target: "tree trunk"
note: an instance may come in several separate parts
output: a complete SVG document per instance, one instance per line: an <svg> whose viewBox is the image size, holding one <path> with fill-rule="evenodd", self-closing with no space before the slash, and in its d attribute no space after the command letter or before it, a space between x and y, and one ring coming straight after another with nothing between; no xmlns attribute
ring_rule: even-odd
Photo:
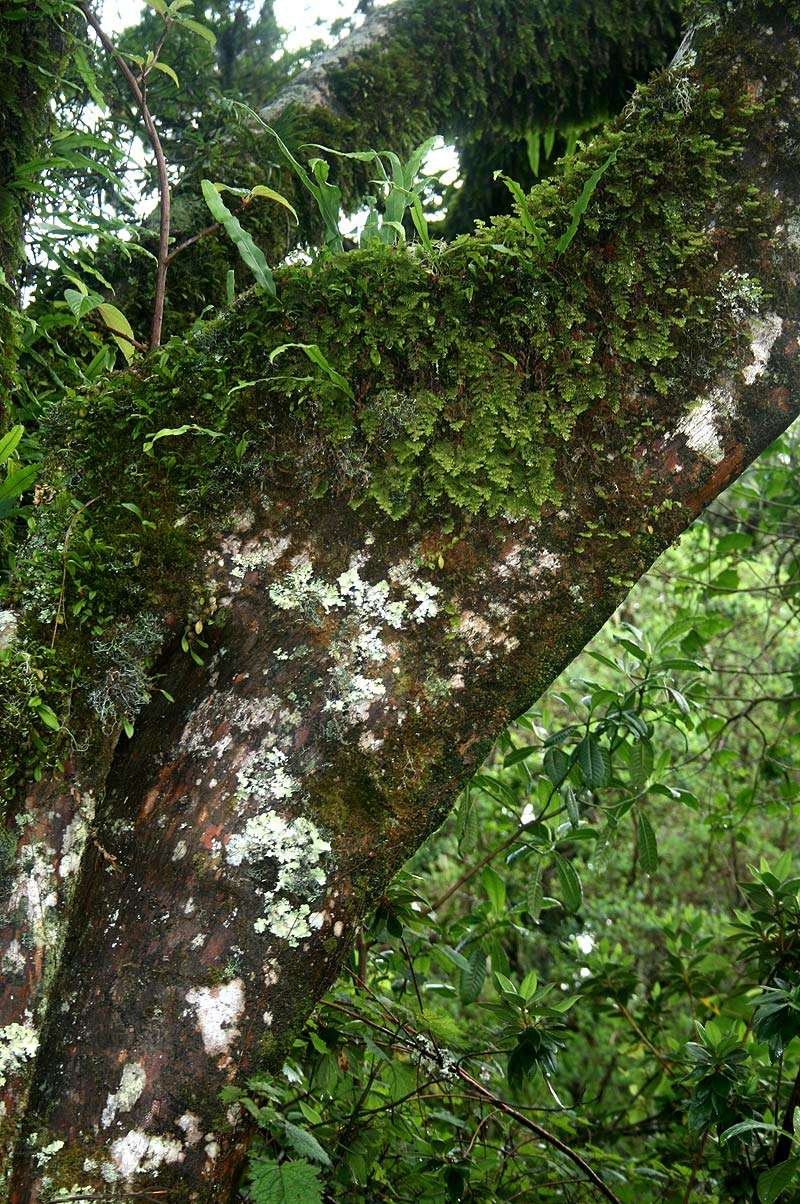
<svg viewBox="0 0 800 1204"><path fill-rule="evenodd" d="M219 1088L264 1063L273 1066L337 972L358 923L400 865L438 824L504 724L531 704L599 628L654 558L793 419L798 409L798 7L742 5L723 18L711 9L671 67L632 100L622 120L556 179L533 192L528 210L431 253L377 247L281 273L276 304L255 296L202 337L68 405L53 425L51 472L88 508L107 548L122 538L118 502L132 497L155 528L134 560L126 543L115 618L121 630L140 621L143 595L158 612L163 653L151 670L175 701L155 693L115 752L98 719L96 678L74 691L71 714L86 750L30 790L1 948L8 971L0 1011L11 1202L46 1199L55 1188L118 1193L168 1188L170 1201L229 1200L247 1137L241 1118L218 1103ZM20 584L20 647L32 646L44 608L35 578ZM61 655L99 657L97 639L73 618L54 646ZM184 423L226 433L227 443L193 431L153 443L162 459L138 455L142 435ZM123 639L109 654L104 697L119 699L119 676L133 673ZM554 254L592 172L603 169L575 239ZM200 667L178 645L187 610L210 646ZM166 583L164 545L179 538L196 571ZM43 509L40 528L66 545L72 532ZM319 346L329 367L311 367L297 343ZM232 446L246 432L252 444L231 469ZM202 494L201 472L220 475L213 494Z"/></svg>

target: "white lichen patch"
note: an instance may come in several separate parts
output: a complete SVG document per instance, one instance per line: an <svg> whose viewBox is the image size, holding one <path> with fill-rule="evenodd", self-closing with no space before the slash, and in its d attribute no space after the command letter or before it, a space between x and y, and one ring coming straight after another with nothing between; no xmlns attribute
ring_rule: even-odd
<svg viewBox="0 0 800 1204"><path fill-rule="evenodd" d="M13 1022L0 1029L0 1086L4 1085L9 1077L19 1073L29 1061L35 1057L39 1046L39 1034L31 1022L32 1016L26 1011L24 1023Z"/></svg>
<svg viewBox="0 0 800 1204"><path fill-rule="evenodd" d="M9 648L16 638L18 623L17 615L10 609L0 610L0 651Z"/></svg>
<svg viewBox="0 0 800 1204"><path fill-rule="evenodd" d="M335 613L340 616L339 629L329 643L331 689L327 693L325 709L331 716L333 733L366 721L373 703L386 695L386 687L380 676L382 665L393 656L391 632L400 630L407 623L421 624L437 615L439 587L415 575L408 563L392 566L385 581L369 582L360 575L367 555L360 553L352 557L348 568L332 582L316 575L308 558L299 556L290 571L269 588L270 600L281 610L299 612L305 622L321 624L326 615Z"/></svg>
<svg viewBox="0 0 800 1204"><path fill-rule="evenodd" d="M245 1002L244 983L240 977L227 983L211 987L197 987L186 993L186 1000L195 1011L196 1024L201 1036L205 1052L211 1056L227 1055L231 1044L240 1034L237 1022L244 1012Z"/></svg>
<svg viewBox="0 0 800 1204"><path fill-rule="evenodd" d="M253 924L257 933L269 932L294 946L311 932L311 908L307 902L291 903L293 897L305 898L318 894L326 879L324 865L331 846L310 820L302 816L288 820L272 810L248 818L242 832L231 835L224 851L227 861L234 866L257 865L267 859L275 864L275 888L259 890L264 900L264 912Z"/></svg>
<svg viewBox="0 0 800 1204"><path fill-rule="evenodd" d="M753 356L753 362L745 367L742 372L746 385L751 385L763 374L769 361L773 345L781 333L783 326L783 319L775 313L769 313L763 318L756 318L751 321L751 349Z"/></svg>
<svg viewBox="0 0 800 1204"><path fill-rule="evenodd" d="M129 1112L139 1100L146 1084L146 1072L143 1066L137 1062L130 1062L124 1066L119 1086L116 1092L109 1093L101 1117L101 1127L106 1128L112 1124L119 1112Z"/></svg>
<svg viewBox="0 0 800 1204"><path fill-rule="evenodd" d="M242 587L247 572L262 570L276 563L288 548L289 541L287 537L272 538L266 535L256 539L252 539L244 542L232 534L224 540L220 548L219 567L224 567L227 559L230 566L229 571L228 587L231 593L237 593Z"/></svg>
<svg viewBox="0 0 800 1204"><path fill-rule="evenodd" d="M19 941L16 937L7 947L0 961L0 969L4 974L15 975L23 973L26 966L26 959L20 945Z"/></svg>
<svg viewBox="0 0 800 1204"><path fill-rule="evenodd" d="M186 1144L190 1146L196 1145L200 1142L202 1135L200 1124L200 1118L193 1113L187 1112L177 1119L176 1124L184 1133L184 1139Z"/></svg>
<svg viewBox="0 0 800 1204"><path fill-rule="evenodd" d="M290 798L300 790L299 782L286 769L288 761L286 754L276 747L268 747L269 737L262 744L260 749L251 754L237 774L238 790L239 797L255 799L261 802L282 801Z"/></svg>
<svg viewBox="0 0 800 1204"><path fill-rule="evenodd" d="M61 878L67 878L76 873L79 868L94 817L95 809L94 797L88 793L83 795L76 813L65 830L58 873Z"/></svg>
<svg viewBox="0 0 800 1204"><path fill-rule="evenodd" d="M695 404L679 421L676 433L683 435L689 448L713 464L719 463L724 457L724 451L718 431L718 420L730 413L734 402L733 392L729 385L716 386L708 396L697 399Z"/></svg>
<svg viewBox="0 0 800 1204"><path fill-rule="evenodd" d="M56 858L55 851L44 842L36 842L22 848L18 858L20 869L12 885L8 905L9 914L19 911L26 915L28 926L26 940L36 947L54 946L57 942L59 929L57 908L58 898L54 866Z"/></svg>
<svg viewBox="0 0 800 1204"><path fill-rule="evenodd" d="M140 1129L133 1129L113 1142L110 1147L111 1161L103 1164L102 1171L103 1178L110 1183L133 1178L136 1174L151 1173L163 1165L182 1162L186 1156L182 1143L177 1139L169 1136L149 1135Z"/></svg>
<svg viewBox="0 0 800 1204"><path fill-rule="evenodd" d="M45 1146L34 1154L34 1159L38 1166L44 1167L49 1160L60 1150L65 1146L65 1141L57 1139Z"/></svg>

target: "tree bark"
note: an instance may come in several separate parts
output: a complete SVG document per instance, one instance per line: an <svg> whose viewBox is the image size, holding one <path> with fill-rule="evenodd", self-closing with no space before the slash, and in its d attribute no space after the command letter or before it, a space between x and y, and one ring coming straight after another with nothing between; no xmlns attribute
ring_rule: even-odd
<svg viewBox="0 0 800 1204"><path fill-rule="evenodd" d="M158 671L175 701L156 695L138 716L134 737L112 752L113 738L31 792L6 927L0 939L9 973L0 1005L11 1202L40 1201L56 1188L126 1193L158 1187L172 1201L229 1200L246 1141L244 1124L217 1101L220 1087L280 1055L336 974L358 923L406 857L434 830L502 727L537 697L595 633L654 559L798 412L798 174L800 51L797 6L745 6L709 17L685 42L675 64L635 97L616 129L530 198L534 217L562 232L592 168L606 167L574 240L558 258L537 252L530 214L504 220L430 256L385 248L286 271L279 281L280 310L251 297L168 377L174 420L213 427L229 388L271 451L259 480L238 478L237 515L198 551L204 597L225 622L210 627L207 665L197 666L167 640ZM97 470L113 477L132 453L128 432L143 397L165 389L158 365L71 410L76 432L58 453L85 494L119 501L118 480L97 484L78 448L116 423L122 458ZM349 383L348 403L320 377L305 411L267 354L290 342L318 343ZM417 431L419 412L400 403L424 392L443 403L445 417L414 460L409 480L398 474L395 422ZM394 381L393 410L382 441L374 438L376 379ZM341 422L350 404L357 420L345 439L325 427L332 407Z"/></svg>

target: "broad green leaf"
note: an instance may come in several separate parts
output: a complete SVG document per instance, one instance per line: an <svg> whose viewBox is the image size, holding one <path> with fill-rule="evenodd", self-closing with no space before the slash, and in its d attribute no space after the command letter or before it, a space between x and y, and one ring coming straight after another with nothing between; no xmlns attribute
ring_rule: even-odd
<svg viewBox="0 0 800 1204"><path fill-rule="evenodd" d="M292 204L280 193L264 185L256 185L250 190L249 197L258 198L262 197L266 199L272 200L286 208L293 216L296 224L299 224L299 218L296 210Z"/></svg>
<svg viewBox="0 0 800 1204"><path fill-rule="evenodd" d="M177 18L180 23L205 40L212 47L216 45L216 37L211 29L191 18L181 16Z"/></svg>
<svg viewBox="0 0 800 1204"><path fill-rule="evenodd" d="M504 881L496 871L487 865L481 873L481 881L489 900L493 912L498 915L502 914L505 909L506 899L506 886Z"/></svg>
<svg viewBox="0 0 800 1204"><path fill-rule="evenodd" d="M630 755L629 764L632 781L635 787L639 789L645 785L652 771L653 765L653 749L651 741L645 737L634 743L630 748Z"/></svg>
<svg viewBox="0 0 800 1204"><path fill-rule="evenodd" d="M0 466L4 464L10 457L18 445L24 432L24 427L18 424L12 427L4 436L0 437Z"/></svg>
<svg viewBox="0 0 800 1204"><path fill-rule="evenodd" d="M18 497L33 485L38 475L38 464L26 464L8 474L5 480L0 480L0 502L5 502Z"/></svg>
<svg viewBox="0 0 800 1204"><path fill-rule="evenodd" d="M190 432L196 432L214 438L222 437L222 432L211 430L193 423L188 423L176 428L162 428L157 432L147 435L143 447L144 453L151 453L154 443L160 439L178 437Z"/></svg>
<svg viewBox="0 0 800 1204"><path fill-rule="evenodd" d="M486 976L486 955L482 947L478 946L471 954L468 960L468 970L462 972L460 980L460 996L462 1003L467 1004L474 1002L480 995Z"/></svg>
<svg viewBox="0 0 800 1204"><path fill-rule="evenodd" d="M553 857L560 884L564 905L567 911L575 912L580 908L583 897L582 887L580 877L570 861L555 851Z"/></svg>
<svg viewBox="0 0 800 1204"><path fill-rule="evenodd" d="M287 1120L284 1123L287 1141L298 1154L313 1161L318 1162L325 1166L331 1166L330 1157L315 1137L306 1129Z"/></svg>
<svg viewBox="0 0 800 1204"><path fill-rule="evenodd" d="M789 1186L797 1184L800 1173L800 1159L792 1158L761 1173L758 1178L757 1186L759 1201L763 1204L771 1204L778 1199Z"/></svg>
<svg viewBox="0 0 800 1204"><path fill-rule="evenodd" d="M279 1163L273 1159L257 1157L250 1162L248 1173L248 1195L253 1204L322 1204L322 1189L318 1170L304 1160Z"/></svg>
<svg viewBox="0 0 800 1204"><path fill-rule="evenodd" d="M650 875L656 871L658 863L657 842L655 833L648 817L644 811L638 810L636 815L637 844L641 868Z"/></svg>
<svg viewBox="0 0 800 1204"><path fill-rule="evenodd" d="M586 785L591 788L596 788L607 786L611 779L611 770L610 757L607 749L601 746L596 736L590 733L579 744L577 752L577 759Z"/></svg>
<svg viewBox="0 0 800 1204"><path fill-rule="evenodd" d="M553 745L546 749L543 761L544 771L552 784L557 787L561 785L566 777L569 769L569 759L562 749Z"/></svg>
<svg viewBox="0 0 800 1204"><path fill-rule="evenodd" d="M157 60L151 64L151 69L156 69L169 77L173 81L176 88L180 88L179 78L173 68L167 64L159 60Z"/></svg>
<svg viewBox="0 0 800 1204"><path fill-rule="evenodd" d="M117 307L111 304L104 302L97 307L101 316L128 363L132 361L136 353L133 331L127 319ZM119 336L128 336L127 338Z"/></svg>
<svg viewBox="0 0 800 1204"><path fill-rule="evenodd" d="M69 308L75 317L80 320L103 302L103 297L95 292L82 292L76 289L67 289L64 293L64 298Z"/></svg>
<svg viewBox="0 0 800 1204"><path fill-rule="evenodd" d="M764 1131L778 1134L784 1131L778 1126L765 1122L750 1120L735 1124L720 1134L720 1142L724 1143L746 1133L757 1131Z"/></svg>

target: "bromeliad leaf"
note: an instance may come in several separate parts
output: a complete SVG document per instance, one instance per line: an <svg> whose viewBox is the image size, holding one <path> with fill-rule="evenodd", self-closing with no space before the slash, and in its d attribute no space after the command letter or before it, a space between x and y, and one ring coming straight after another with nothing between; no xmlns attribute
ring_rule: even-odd
<svg viewBox="0 0 800 1204"><path fill-rule="evenodd" d="M165 438L179 437L191 431L202 434L214 439L222 437L224 433L206 428L193 423L188 423L176 428L163 428L158 431L147 436L143 445L144 453L151 454L156 441Z"/></svg>
<svg viewBox="0 0 800 1204"><path fill-rule="evenodd" d="M226 206L216 185L209 180L203 179L201 183L202 194L214 219L222 225L236 247L240 256L254 276L259 286L273 296L277 295L273 276L262 251L256 244L251 236L241 225L239 221Z"/></svg>
<svg viewBox="0 0 800 1204"><path fill-rule="evenodd" d="M302 351L310 361L322 369L333 384L348 396L351 400L355 400L355 396L351 387L345 378L335 370L317 344L294 343L281 344L270 353L269 359L270 363L290 349L297 349Z"/></svg>

